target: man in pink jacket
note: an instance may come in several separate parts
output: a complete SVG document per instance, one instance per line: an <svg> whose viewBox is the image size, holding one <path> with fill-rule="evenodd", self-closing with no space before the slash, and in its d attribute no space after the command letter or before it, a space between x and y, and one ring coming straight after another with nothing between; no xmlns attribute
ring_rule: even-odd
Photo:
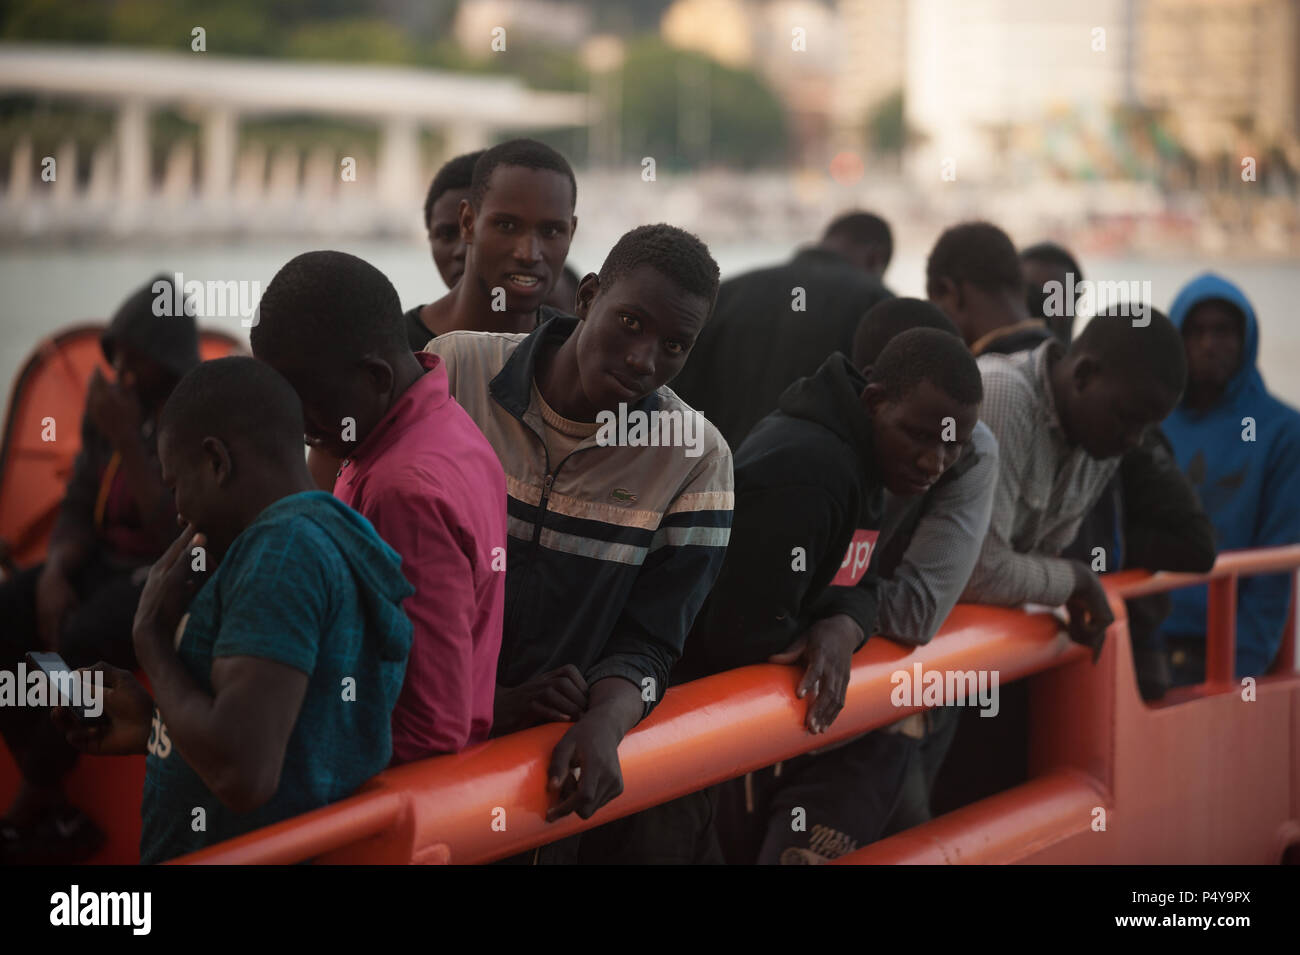
<svg viewBox="0 0 1300 955"><path fill-rule="evenodd" d="M368 519L402 558L402 570L416 591L403 605L415 629L404 685L393 715L393 762L401 763L459 749L486 738L492 725L495 678L502 633L506 534L505 477L497 456L474 422L449 394L447 374L438 356L412 353L403 330L399 297L387 277L363 260L341 252L321 251L296 256L277 273L263 295L251 342L255 355L275 367L294 387L303 403L307 443L343 459L333 493Z"/></svg>

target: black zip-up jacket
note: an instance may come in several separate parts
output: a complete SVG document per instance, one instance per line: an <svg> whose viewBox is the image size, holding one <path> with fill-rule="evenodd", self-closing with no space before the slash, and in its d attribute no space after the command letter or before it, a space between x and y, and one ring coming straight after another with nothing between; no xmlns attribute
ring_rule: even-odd
<svg viewBox="0 0 1300 955"><path fill-rule="evenodd" d="M693 621L722 564L733 510L731 451L707 421L698 418L700 443L694 450L666 443L650 446L602 442L601 431L582 440L562 460L552 461L543 437L546 425L532 393L538 355L548 345L559 345L579 327L577 318L557 314L529 335L455 331L431 340L426 350L442 357L451 393L485 434L501 461L506 476L508 525L505 613L497 683L511 688L558 666L574 664L590 685L607 677L622 677L642 689L646 713L659 701ZM634 404L626 413L695 415L665 386Z"/></svg>
<svg viewBox="0 0 1300 955"><path fill-rule="evenodd" d="M732 448L737 448L759 420L776 409L784 390L800 378L811 375L835 352L850 354L857 326L864 313L877 303L894 296L875 279L835 253L815 247L802 250L788 263L743 274L721 284L714 312L696 342L684 368L673 381L673 390L716 425Z"/></svg>
<svg viewBox="0 0 1300 955"><path fill-rule="evenodd" d="M875 627L877 578L869 566L872 539L879 532L883 514L883 487L876 467L872 423L859 399L867 381L844 354L834 354L814 374L793 384L780 398L780 408L757 424L735 455L735 508L730 542L720 575L688 638L682 661L674 672L674 683L763 660L789 646L812 622L837 614L849 614L868 636ZM858 578L851 586L832 583L841 580Z"/></svg>

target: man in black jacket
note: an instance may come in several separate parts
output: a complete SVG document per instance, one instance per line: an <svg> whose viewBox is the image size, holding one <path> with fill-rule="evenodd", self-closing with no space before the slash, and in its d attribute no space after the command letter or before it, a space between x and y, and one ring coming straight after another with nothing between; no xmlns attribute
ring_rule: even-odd
<svg viewBox="0 0 1300 955"><path fill-rule="evenodd" d="M675 683L728 668L769 660L805 664L798 695L811 698L805 721L811 733L825 733L844 704L852 655L876 629L878 579L870 564L882 524L884 490L903 497L925 494L964 452L977 421L982 392L977 366L957 337L933 328L917 328L900 334L886 345L867 380L842 353L830 356L815 374L793 384L781 398L780 408L755 426L735 458L736 501L732 537L720 576L693 629L674 679ZM775 800L760 861L839 854L819 851L827 833L853 828L840 819L838 805L796 832ZM860 737L850 758L868 772L882 759L876 738ZM802 757L789 764L787 789L799 786L801 772L818 769L818 757ZM850 780L830 790L833 798L850 804L858 796ZM819 776L807 782L821 793L829 789ZM874 817L887 818L884 807Z"/></svg>
<svg viewBox="0 0 1300 955"><path fill-rule="evenodd" d="M136 291L118 310L101 339L103 353L116 372L111 382L95 370L88 390L79 451L43 564L22 570L0 585L0 669L15 672L28 651L57 651L71 667L88 666L102 659L127 668L134 666L131 626L149 566L165 551L176 534L176 514L172 493L163 485L157 453L156 418L179 378L199 362L197 325L188 306L172 315L173 279L161 276ZM93 853L103 838L86 815L66 802L61 782L77 758L43 710L19 706L0 706L0 731L24 778L18 794L0 824L0 864L77 862Z"/></svg>
<svg viewBox="0 0 1300 955"><path fill-rule="evenodd" d="M673 390L717 427L732 448L737 448L759 420L775 409L784 390L799 378L810 375L834 352L851 353L853 338L861 317L875 304L893 295L879 282L893 252L889 226L877 216L855 211L841 216L831 223L818 245L800 251L790 262L740 275L721 284L713 316L694 346L685 367L673 383Z"/></svg>

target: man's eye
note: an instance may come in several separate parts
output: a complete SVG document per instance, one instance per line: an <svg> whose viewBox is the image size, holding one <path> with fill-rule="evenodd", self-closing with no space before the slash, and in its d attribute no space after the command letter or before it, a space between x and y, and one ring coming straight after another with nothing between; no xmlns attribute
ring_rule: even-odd
<svg viewBox="0 0 1300 955"><path fill-rule="evenodd" d="M638 319L629 315L623 314L621 316L622 324L630 330L635 331L639 330L640 326Z"/></svg>
<svg viewBox="0 0 1300 955"><path fill-rule="evenodd" d="M560 234L560 230L553 226L547 226L542 229L542 235L546 238L555 238Z"/></svg>
<svg viewBox="0 0 1300 955"><path fill-rule="evenodd" d="M497 228L501 231L508 232L514 230L514 222L503 221L497 223Z"/></svg>
<svg viewBox="0 0 1300 955"><path fill-rule="evenodd" d="M664 345L670 353L676 355L684 351L684 346L682 343L674 341L668 341Z"/></svg>

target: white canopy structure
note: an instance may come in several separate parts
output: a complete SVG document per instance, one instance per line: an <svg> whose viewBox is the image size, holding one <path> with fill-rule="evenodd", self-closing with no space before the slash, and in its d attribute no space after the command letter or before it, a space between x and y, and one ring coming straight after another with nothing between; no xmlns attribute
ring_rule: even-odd
<svg viewBox="0 0 1300 955"><path fill-rule="evenodd" d="M222 203L232 191L241 117L308 114L373 122L381 131L375 198L384 205L410 206L413 194L421 190L419 136L422 127L442 131L449 155L483 147L500 131L585 126L592 118L586 94L536 91L511 76L481 76L402 67L230 58L203 52L172 52L0 43L0 91L111 104L117 108L115 198L128 205L146 198L149 188L148 112L159 107L174 107L200 118L201 197L207 202Z"/></svg>

